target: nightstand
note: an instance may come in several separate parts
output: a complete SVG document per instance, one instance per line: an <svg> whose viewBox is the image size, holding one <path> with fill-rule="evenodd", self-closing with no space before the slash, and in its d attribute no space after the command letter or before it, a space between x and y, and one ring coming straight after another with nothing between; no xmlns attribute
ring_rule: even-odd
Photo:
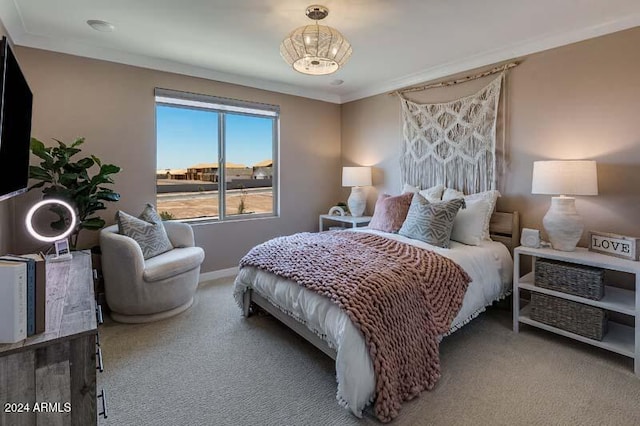
<svg viewBox="0 0 640 426"><path fill-rule="evenodd" d="M371 216L364 216L356 217L323 214L319 216L319 231L321 232L325 230L324 227L325 221L332 221L336 222L349 224L351 228L363 227L368 225L372 218Z"/></svg>
<svg viewBox="0 0 640 426"><path fill-rule="evenodd" d="M519 247L514 250L513 320L513 329L516 334L519 330L519 324L523 323L617 353L634 359L634 371L636 376L640 376L640 262L623 259L588 251L584 248L577 248L572 252L566 252L545 248L537 248ZM601 341L593 339L542 323L530 318L530 304L520 309L520 290L525 290L600 308L612 312L620 313L634 318L635 327L621 324L614 322L609 322L609 329ZM541 258L576 264L602 268L606 271L619 271L634 275L635 281L635 291L606 285L603 299L593 300L562 292L541 287L535 285L534 274L536 260ZM532 263L532 272L521 276L520 267L521 256L530 256Z"/></svg>

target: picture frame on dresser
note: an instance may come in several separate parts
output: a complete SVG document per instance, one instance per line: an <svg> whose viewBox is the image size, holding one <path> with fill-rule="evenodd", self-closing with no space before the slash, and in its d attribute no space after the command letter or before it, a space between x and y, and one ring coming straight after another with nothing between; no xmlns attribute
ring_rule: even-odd
<svg viewBox="0 0 640 426"><path fill-rule="evenodd" d="M590 231L589 236L589 250L607 255L614 256L635 261L638 261L640 257L640 238L620 235L612 233L594 231Z"/></svg>

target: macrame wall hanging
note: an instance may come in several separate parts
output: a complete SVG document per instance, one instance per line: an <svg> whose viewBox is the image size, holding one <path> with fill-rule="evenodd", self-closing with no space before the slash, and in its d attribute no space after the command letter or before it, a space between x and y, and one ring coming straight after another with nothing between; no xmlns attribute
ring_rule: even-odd
<svg viewBox="0 0 640 426"><path fill-rule="evenodd" d="M401 175L404 183L424 188L440 184L471 194L496 188L496 125L501 88L506 67L500 69L500 75L476 93L466 97L445 103L420 104L409 100L399 92L402 108L403 143L401 157ZM473 76L455 82L438 84L409 90L421 90L432 87L439 87L466 81L478 76ZM480 76L494 74L493 70Z"/></svg>

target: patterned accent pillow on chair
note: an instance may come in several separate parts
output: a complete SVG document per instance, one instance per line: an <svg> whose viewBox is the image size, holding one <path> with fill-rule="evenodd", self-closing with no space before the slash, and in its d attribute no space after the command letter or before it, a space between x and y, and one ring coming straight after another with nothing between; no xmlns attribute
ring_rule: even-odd
<svg viewBox="0 0 640 426"><path fill-rule="evenodd" d="M448 248L450 243L450 238L454 221L458 212L461 207L465 206L465 201L461 198L445 201L435 203L431 203L419 194L414 194L406 219L399 232L399 234L409 238L416 239L438 247Z"/></svg>
<svg viewBox="0 0 640 426"><path fill-rule="evenodd" d="M119 233L133 239L137 242L141 249L145 260L173 249L161 219L151 204L147 204L139 219L121 211L116 212L116 218L118 225Z"/></svg>

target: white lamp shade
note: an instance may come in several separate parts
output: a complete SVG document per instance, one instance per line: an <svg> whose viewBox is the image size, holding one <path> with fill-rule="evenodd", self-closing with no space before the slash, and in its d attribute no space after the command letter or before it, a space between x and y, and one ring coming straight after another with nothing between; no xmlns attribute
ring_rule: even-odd
<svg viewBox="0 0 640 426"><path fill-rule="evenodd" d="M342 186L347 187L368 186L372 185L371 167L343 167L342 178Z"/></svg>
<svg viewBox="0 0 640 426"><path fill-rule="evenodd" d="M532 189L532 194L567 195L598 195L596 160L567 160L565 161L535 161L533 166Z"/></svg>

